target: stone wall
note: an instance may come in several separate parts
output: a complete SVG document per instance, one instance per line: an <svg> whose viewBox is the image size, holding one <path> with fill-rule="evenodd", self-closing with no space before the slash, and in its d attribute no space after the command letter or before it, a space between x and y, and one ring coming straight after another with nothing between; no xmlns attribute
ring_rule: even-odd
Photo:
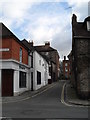
<svg viewBox="0 0 90 120"><path fill-rule="evenodd" d="M89 98L90 96L90 71L89 73L90 69L90 51L89 53L90 45L89 47L90 43L90 39L75 39L74 56L74 63L72 64L75 64L74 73L76 77L75 79L76 83L76 87L78 95L83 98Z"/></svg>

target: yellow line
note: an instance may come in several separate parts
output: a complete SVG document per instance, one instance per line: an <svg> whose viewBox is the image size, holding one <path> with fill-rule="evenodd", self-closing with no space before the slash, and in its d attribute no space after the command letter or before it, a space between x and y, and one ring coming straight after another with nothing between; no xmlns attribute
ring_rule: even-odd
<svg viewBox="0 0 90 120"><path fill-rule="evenodd" d="M62 90L61 97L61 101L64 105L72 107L74 106L75 107L89 107L87 106L75 105L70 104L65 102L64 97L64 91L66 83L64 83Z"/></svg>
<svg viewBox="0 0 90 120"><path fill-rule="evenodd" d="M2 102L2 104L7 103L13 103L23 101L33 98L43 93L49 89L55 86L56 84L55 82L55 84L44 90L32 96L18 100L14 101L6 102Z"/></svg>

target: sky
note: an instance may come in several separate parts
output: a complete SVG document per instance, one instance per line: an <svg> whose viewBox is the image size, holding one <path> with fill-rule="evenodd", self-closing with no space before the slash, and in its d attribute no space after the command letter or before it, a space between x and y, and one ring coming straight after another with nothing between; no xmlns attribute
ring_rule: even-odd
<svg viewBox="0 0 90 120"><path fill-rule="evenodd" d="M51 46L57 50L60 56L61 61L65 55L66 57L70 52L72 48L72 24L71 26L72 20L72 14L76 14L77 18L78 21L83 22L84 20L88 15L88 4L89 0L0 0L0 22L3 22L17 37L21 40L25 39L28 41L33 41L34 43L34 45L44 45L45 43L45 42L49 41Z"/></svg>

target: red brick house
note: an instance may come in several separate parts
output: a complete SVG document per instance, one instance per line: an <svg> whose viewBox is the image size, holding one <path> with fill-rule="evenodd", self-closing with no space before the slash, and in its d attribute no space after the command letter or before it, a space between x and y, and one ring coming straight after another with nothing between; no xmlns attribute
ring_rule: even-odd
<svg viewBox="0 0 90 120"><path fill-rule="evenodd" d="M29 89L28 82L28 73L29 69L28 62L28 50L20 41L6 26L2 23L0 23L0 76L2 80L1 82L2 84L1 86L2 96L12 96L16 94L25 90L28 90Z"/></svg>
<svg viewBox="0 0 90 120"><path fill-rule="evenodd" d="M63 65L63 75L64 79L69 79L70 77L70 61L68 60L66 60L66 56L64 56Z"/></svg>

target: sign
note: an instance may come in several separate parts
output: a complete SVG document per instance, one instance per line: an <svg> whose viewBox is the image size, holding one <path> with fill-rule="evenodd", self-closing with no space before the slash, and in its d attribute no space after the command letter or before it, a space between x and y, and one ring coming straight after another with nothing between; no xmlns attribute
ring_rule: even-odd
<svg viewBox="0 0 90 120"><path fill-rule="evenodd" d="M24 69L25 71L25 67L23 65L19 65L20 70L21 69Z"/></svg>
<svg viewBox="0 0 90 120"><path fill-rule="evenodd" d="M9 48L0 48L0 52L5 52L9 51Z"/></svg>

